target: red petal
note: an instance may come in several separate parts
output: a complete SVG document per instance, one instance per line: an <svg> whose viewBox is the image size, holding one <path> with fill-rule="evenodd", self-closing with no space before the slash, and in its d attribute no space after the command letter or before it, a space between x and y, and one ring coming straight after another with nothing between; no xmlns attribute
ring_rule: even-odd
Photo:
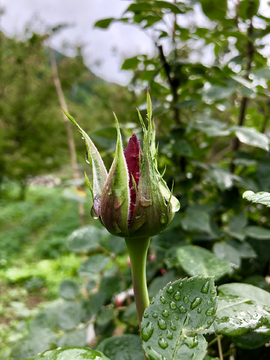
<svg viewBox="0 0 270 360"><path fill-rule="evenodd" d="M140 142L135 134L133 134L129 141L129 142L124 152L125 157L127 164L129 175L130 200L130 209L129 219L127 220L131 221L134 209L136 202L136 193L133 184L131 175L133 175L137 186L139 181L140 176L139 167L139 153L142 158L143 153L140 147Z"/></svg>

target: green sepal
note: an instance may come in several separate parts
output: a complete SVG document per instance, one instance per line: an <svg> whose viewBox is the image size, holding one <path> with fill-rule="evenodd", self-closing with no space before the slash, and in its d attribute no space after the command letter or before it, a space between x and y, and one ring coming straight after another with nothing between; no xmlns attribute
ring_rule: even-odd
<svg viewBox="0 0 270 360"><path fill-rule="evenodd" d="M101 195L101 218L104 225L108 231L117 236L126 237L128 236L128 220L130 197L129 182L129 178L127 166L123 150L122 139L118 121L114 113L117 130L117 140L115 156Z"/></svg>
<svg viewBox="0 0 270 360"><path fill-rule="evenodd" d="M108 174L102 159L96 147L88 135L77 123L73 117L69 114L62 108L63 112L72 123L76 125L79 130L85 141L86 147L87 149L88 159L92 167L93 177L93 188L90 184L91 188L90 189L92 193L94 198L98 198L101 196L103 187L104 187ZM90 183L88 179L87 185L89 186Z"/></svg>

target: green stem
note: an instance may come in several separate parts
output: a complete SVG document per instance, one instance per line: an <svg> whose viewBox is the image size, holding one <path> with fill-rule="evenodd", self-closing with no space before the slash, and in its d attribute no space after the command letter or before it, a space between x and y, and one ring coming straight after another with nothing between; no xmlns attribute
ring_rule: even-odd
<svg viewBox="0 0 270 360"><path fill-rule="evenodd" d="M149 306L149 299L147 287L146 274L146 265L147 253L150 241L150 238L126 238L125 240L129 253L131 265L132 278L134 293L135 300L139 325L140 326L144 310Z"/></svg>

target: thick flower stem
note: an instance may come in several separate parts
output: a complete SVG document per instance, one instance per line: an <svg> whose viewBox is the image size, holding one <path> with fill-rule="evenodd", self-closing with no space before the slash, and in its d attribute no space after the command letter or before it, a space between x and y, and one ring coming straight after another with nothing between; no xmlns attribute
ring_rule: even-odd
<svg viewBox="0 0 270 360"><path fill-rule="evenodd" d="M140 326L144 310L149 306L149 300L147 287L146 274L146 265L147 253L150 241L150 238L126 238L125 240L129 253L131 265L132 277L133 287L139 325Z"/></svg>

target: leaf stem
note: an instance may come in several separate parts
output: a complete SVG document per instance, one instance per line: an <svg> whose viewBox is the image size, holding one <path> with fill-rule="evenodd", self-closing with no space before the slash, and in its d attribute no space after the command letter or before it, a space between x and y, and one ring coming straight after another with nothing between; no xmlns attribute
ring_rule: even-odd
<svg viewBox="0 0 270 360"><path fill-rule="evenodd" d="M219 357L220 360L223 360L223 354L222 350L221 337L222 336L218 335L217 338L218 345Z"/></svg>
<svg viewBox="0 0 270 360"><path fill-rule="evenodd" d="M139 322L139 328L141 322L143 313L145 309L149 306L149 299L147 287L146 274L146 265L147 253L150 241L150 238L126 238L125 240L129 253L131 265L132 279L138 320Z"/></svg>

